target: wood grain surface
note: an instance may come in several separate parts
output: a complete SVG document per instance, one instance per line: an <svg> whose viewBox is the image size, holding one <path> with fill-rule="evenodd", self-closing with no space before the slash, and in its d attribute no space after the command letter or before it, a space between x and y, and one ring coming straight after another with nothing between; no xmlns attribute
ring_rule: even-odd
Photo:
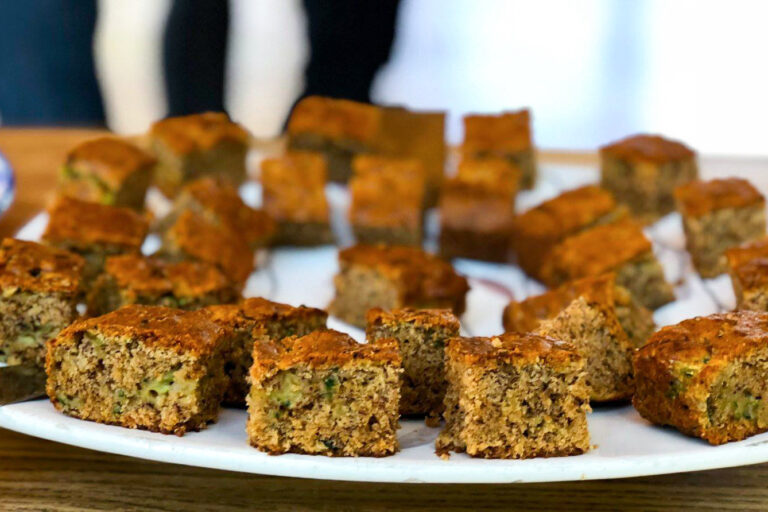
<svg viewBox="0 0 768 512"><path fill-rule="evenodd" d="M619 480L543 484L475 485L366 484L260 476L172 465L101 453L54 443L0 429L0 510L112 510L217 511L242 509L255 510L411 510L424 509L447 510L556 510L560 509L597 511L736 510L768 510L768 464L704 472ZM50 129L0 130L0 150L11 162L17 173L18 190L14 206L0 221L0 235L8 236L47 204L54 190L57 170L67 149L75 143L98 133L93 131ZM547 161L587 164L595 163L594 154L546 153L542 157Z"/></svg>

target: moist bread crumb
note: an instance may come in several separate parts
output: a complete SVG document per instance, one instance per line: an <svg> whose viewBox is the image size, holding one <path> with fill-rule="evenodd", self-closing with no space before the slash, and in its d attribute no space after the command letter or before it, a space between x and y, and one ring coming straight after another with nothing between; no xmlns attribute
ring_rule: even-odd
<svg viewBox="0 0 768 512"><path fill-rule="evenodd" d="M74 320L77 315L76 306L82 285L82 277L85 261L78 255L59 249L35 243L5 238L0 246L0 361L13 365L20 364L42 365L45 357L45 342Z"/></svg>
<svg viewBox="0 0 768 512"><path fill-rule="evenodd" d="M231 338L231 332L215 324L202 311L189 312L157 306L130 305L103 316L75 322L48 343L46 361L47 393L56 409L70 416L91 421L178 435L202 429L217 418L220 403L225 389L224 360Z"/></svg>
<svg viewBox="0 0 768 512"><path fill-rule="evenodd" d="M662 328L635 354L634 367L636 386L633 404L642 417L657 425L669 425L690 436L699 437L714 445L741 440L768 429L768 314L749 311L739 311L689 319L678 324Z"/></svg>
<svg viewBox="0 0 768 512"><path fill-rule="evenodd" d="M586 417L589 410L588 391L584 371L584 359L567 343L531 334L508 333L496 337L480 338L451 338L446 348L446 375L448 386L445 398L445 427L436 441L436 453L442 456L452 451L464 452L473 457L515 459L574 455L586 452L590 448Z"/></svg>
<svg viewBox="0 0 768 512"><path fill-rule="evenodd" d="M428 309L419 310L408 308L386 311L376 307L367 312L366 337L368 343L375 343L380 339L393 339L397 340L403 361L403 370L400 392L400 415L425 415L429 426L437 426L442 409L446 386L444 371L444 348L447 340L459 335L459 321L450 310Z"/></svg>
<svg viewBox="0 0 768 512"><path fill-rule="evenodd" d="M388 456L399 450L396 431L399 426L399 383L401 360L395 339L381 340L374 344L359 344L346 334L330 330L319 330L302 337L288 337L279 342L259 341L254 342L253 365L250 371L251 389L248 396L248 422L246 428L251 445L270 454L299 453L333 456Z"/></svg>

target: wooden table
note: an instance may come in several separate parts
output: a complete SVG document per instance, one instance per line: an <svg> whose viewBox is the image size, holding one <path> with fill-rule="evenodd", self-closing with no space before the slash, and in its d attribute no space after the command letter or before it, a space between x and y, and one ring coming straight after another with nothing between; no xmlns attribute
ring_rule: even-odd
<svg viewBox="0 0 768 512"><path fill-rule="evenodd" d="M566 507L573 510L677 510L687 508L702 510L768 510L768 464L713 471L621 480L521 485L421 485L369 484L307 480L252 475L164 464L86 450L37 439L0 429L0 510L204 510L208 511L247 508L253 510L290 510L319 508L333 510L390 510L432 508L445 510L502 508L520 510L551 510ZM9 158L17 173L18 189L15 204L0 222L0 235L8 236L44 206L53 192L57 170L68 147L98 132L76 130L0 130L0 151ZM768 168L768 162L720 159L711 164L737 171L745 165ZM595 156L557 153L543 154L547 160L592 163Z"/></svg>

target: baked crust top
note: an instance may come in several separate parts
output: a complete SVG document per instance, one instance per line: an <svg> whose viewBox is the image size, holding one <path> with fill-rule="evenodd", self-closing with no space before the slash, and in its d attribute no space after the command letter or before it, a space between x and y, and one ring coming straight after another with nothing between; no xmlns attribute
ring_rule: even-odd
<svg viewBox="0 0 768 512"><path fill-rule="evenodd" d="M560 240L593 224L603 217L617 211L617 204L612 193L596 185L588 185L564 192L558 196L542 203L520 215L515 223L515 231L528 238L544 238L554 240Z"/></svg>
<svg viewBox="0 0 768 512"><path fill-rule="evenodd" d="M156 162L155 158L129 142L115 137L100 137L82 143L76 146L67 154L66 165L79 171L86 171L94 174L103 182L114 188L118 187L132 174L138 171L153 167Z"/></svg>
<svg viewBox="0 0 768 512"><path fill-rule="evenodd" d="M465 157L460 161L457 172L457 176L462 182L495 190L500 195L507 195L514 199L519 187L522 171L508 160L503 158L493 157L470 158Z"/></svg>
<svg viewBox="0 0 768 512"><path fill-rule="evenodd" d="M321 309L304 306L295 306L271 301L258 297L248 298L237 304L208 306L205 310L209 312L213 320L235 327L239 327L246 324L250 325L254 322L275 321L282 321L291 319L304 320L321 317L327 318L327 312Z"/></svg>
<svg viewBox="0 0 768 512"><path fill-rule="evenodd" d="M217 267L210 263L186 261L171 263L155 257L147 257L137 254L109 256L105 264L105 272L113 277L119 288L132 290L136 293L158 295L170 293L177 297L194 297L221 290L231 287L231 283Z"/></svg>
<svg viewBox="0 0 768 512"><path fill-rule="evenodd" d="M318 153L302 151L287 152L283 157L265 159L261 166L261 180L263 188L263 207L267 213L277 220L329 222L329 206L324 192L327 179L327 169L325 159Z"/></svg>
<svg viewBox="0 0 768 512"><path fill-rule="evenodd" d="M464 296L470 288L466 278L456 273L450 263L415 247L375 245L359 244L339 251L339 260L342 270L349 265L360 265L372 267L385 276L399 283L405 290L406 300L410 302L425 298L429 299L454 298Z"/></svg>
<svg viewBox="0 0 768 512"><path fill-rule="evenodd" d="M39 292L54 292L70 294L78 293L85 261L82 257L64 250L32 242L18 240L5 237L0 245L0 287L4 292L11 288Z"/></svg>
<svg viewBox="0 0 768 512"><path fill-rule="evenodd" d="M516 111L503 112L495 115L488 115L472 114L464 116L463 120L465 133L462 151L466 156L480 153L495 153L499 154L514 153L531 149L532 143L530 125L530 112L527 108Z"/></svg>
<svg viewBox="0 0 768 512"><path fill-rule="evenodd" d="M619 221L595 227L569 237L553 248L545 262L543 272L546 278L561 273L574 278L600 275L614 270L626 263L651 252L653 247L643 232L640 225L631 219L624 219Z"/></svg>
<svg viewBox="0 0 768 512"><path fill-rule="evenodd" d="M207 314L201 311L185 311L161 306L129 305L102 316L76 321L65 329L51 342L53 346L66 345L75 345L82 334L89 331L96 332L108 338L140 339L146 345L167 348L182 354L189 353L199 356L211 354L231 336L231 331L212 322Z"/></svg>
<svg viewBox="0 0 768 512"><path fill-rule="evenodd" d="M67 197L59 197L49 211L49 221L42 239L52 243L61 243L78 247L94 244L102 244L119 246L129 250L139 250L148 231L148 221L144 216L129 208L105 205L83 201Z"/></svg>
<svg viewBox="0 0 768 512"><path fill-rule="evenodd" d="M243 283L254 269L253 254L243 238L229 228L215 225L189 210L185 210L178 217L173 225L166 231L165 236L171 244L194 258L214 264L223 270L227 277L237 283Z"/></svg>
<svg viewBox="0 0 768 512"><path fill-rule="evenodd" d="M251 208L244 203L235 187L228 183L224 183L213 178L201 178L186 185L181 191L176 200L176 208L180 211L189 207L213 221L226 224L243 236L251 243L259 243L266 242L272 235L276 229L275 224L271 217L264 211Z"/></svg>
<svg viewBox="0 0 768 512"><path fill-rule="evenodd" d="M303 133L313 133L332 139L349 139L364 142L373 141L381 131L382 113L379 107L354 101L317 96L311 96L300 100L294 108L288 123L287 130L290 135L295 135Z"/></svg>
<svg viewBox="0 0 768 512"><path fill-rule="evenodd" d="M607 308L612 308L618 299L614 272L598 276L585 278L571 281L557 288L536 296L530 297L522 301L512 301L505 308L503 314L503 324L506 331L527 332L533 331L541 321L552 318L558 314L574 300L582 296L592 303L600 304Z"/></svg>
<svg viewBox="0 0 768 512"><path fill-rule="evenodd" d="M197 151L208 151L223 142L232 142L240 144L248 144L249 134L243 127L232 121L227 114L220 112L205 112L197 114L167 118L153 123L150 129L150 136L160 141L176 154L184 155Z"/></svg>
<svg viewBox="0 0 768 512"><path fill-rule="evenodd" d="M737 311L688 319L674 325L664 327L651 336L647 343L637 351L636 360L654 360L664 366L671 366L677 363L697 363L693 366L704 364L713 369L731 360L748 355L757 349L768 347L768 313L748 311Z"/></svg>
<svg viewBox="0 0 768 512"><path fill-rule="evenodd" d="M369 226L418 228L421 224L425 190L425 177L422 165L418 160L377 157L358 157L353 162L354 175L349 184L351 203L349 214L352 224L357 225Z"/></svg>
<svg viewBox="0 0 768 512"><path fill-rule="evenodd" d="M456 337L449 340L446 349L446 358L460 361L467 365L473 366L494 367L504 363L520 366L525 364L540 363L551 365L557 367L584 361L582 357L572 345L566 342L529 333L506 333L498 336L488 337Z"/></svg>
<svg viewBox="0 0 768 512"><path fill-rule="evenodd" d="M325 368L331 366L342 366L357 362L367 364L400 366L402 362L396 339L383 339L374 344L360 344L347 334L332 329L318 330L301 337L292 336L277 342L255 340L254 344L253 357L254 362L250 374L254 382L278 371L290 369L296 366L305 364L312 368Z"/></svg>
<svg viewBox="0 0 768 512"><path fill-rule="evenodd" d="M366 316L366 323L369 328L376 325L385 325L412 324L427 327L441 327L458 331L460 327L460 322L450 309L423 309L405 308L390 310L385 310L381 308L372 308L367 311Z"/></svg>
<svg viewBox="0 0 768 512"><path fill-rule="evenodd" d="M731 208L738 208L765 203L765 198L753 185L746 180L739 178L727 178L725 179L715 179L707 181L696 180L676 188L674 192L681 214L689 216L701 216L716 210Z"/></svg>
<svg viewBox="0 0 768 512"><path fill-rule="evenodd" d="M637 134L601 147L600 152L601 156L608 156L619 159L636 162L646 162L658 164L667 162L691 159L697 154L683 143L657 135Z"/></svg>

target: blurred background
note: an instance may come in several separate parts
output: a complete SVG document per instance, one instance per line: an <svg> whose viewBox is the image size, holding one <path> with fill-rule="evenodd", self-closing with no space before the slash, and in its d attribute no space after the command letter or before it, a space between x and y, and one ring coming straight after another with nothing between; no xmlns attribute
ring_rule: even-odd
<svg viewBox="0 0 768 512"><path fill-rule="evenodd" d="M400 0L391 57L376 74L371 87L372 101L449 111L448 140L458 142L461 137L461 115L468 112L489 112L526 106L533 108L535 142L544 149L589 149L634 132L658 132L684 141L705 154L768 155L768 145L764 119L768 118L768 69L766 65L768 2L760 0L535 0ZM224 104L232 117L263 138L278 134L293 103L303 88L304 68L309 55L305 6L301 0L230 0ZM94 39L95 70L109 127L120 133L139 133L168 112L162 61L162 40L172 0L95 0L98 10ZM0 52L21 54L15 66L23 66L36 56L0 33ZM18 88L5 94L34 95L37 89ZM7 17L0 25L25 22Z"/></svg>

